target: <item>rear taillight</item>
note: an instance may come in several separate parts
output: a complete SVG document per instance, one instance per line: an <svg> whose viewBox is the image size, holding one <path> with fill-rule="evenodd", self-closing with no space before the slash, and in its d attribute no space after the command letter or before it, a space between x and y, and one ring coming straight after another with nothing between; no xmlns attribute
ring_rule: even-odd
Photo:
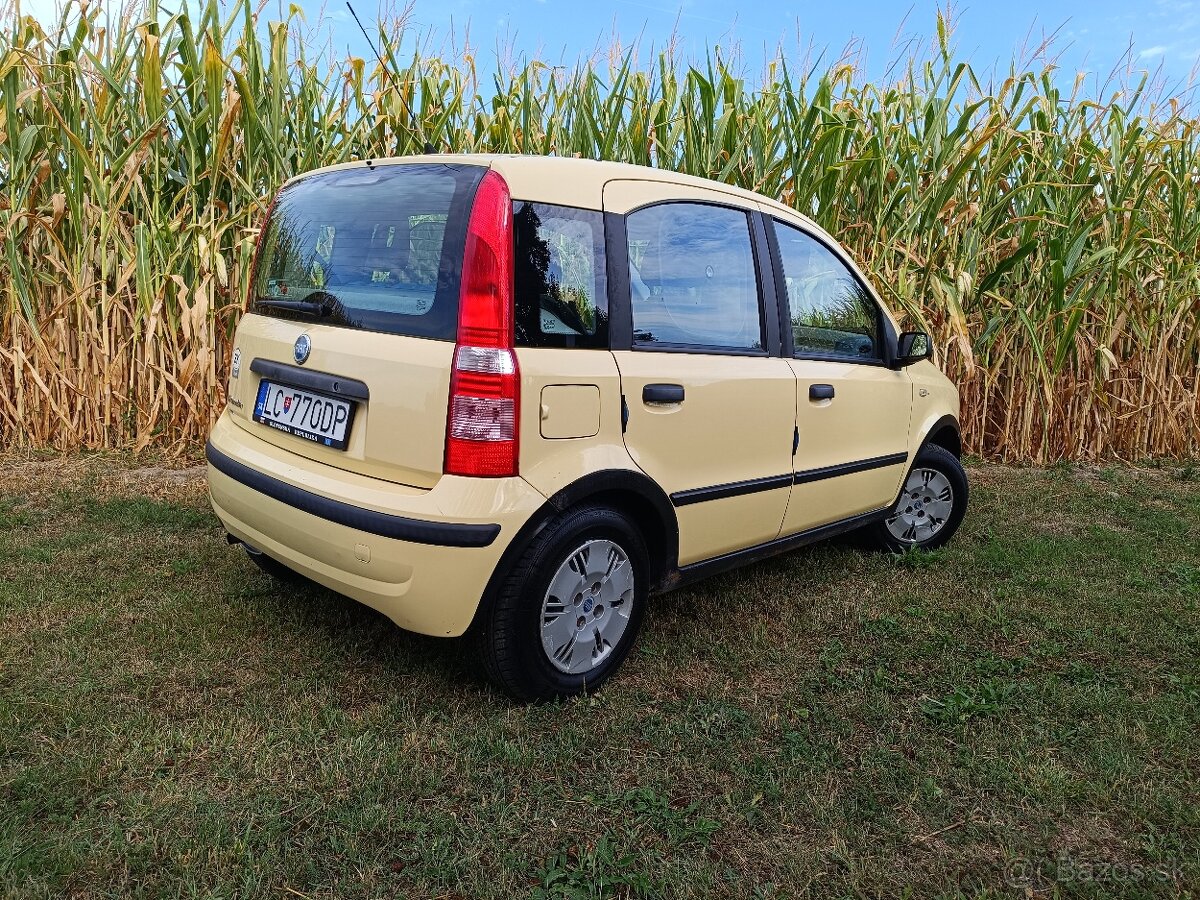
<svg viewBox="0 0 1200 900"><path fill-rule="evenodd" d="M512 204L507 184L499 174L490 170L479 183L468 226L462 271L458 329L450 389L444 469L447 475L502 477L518 474L519 373L513 346L513 257Z"/></svg>

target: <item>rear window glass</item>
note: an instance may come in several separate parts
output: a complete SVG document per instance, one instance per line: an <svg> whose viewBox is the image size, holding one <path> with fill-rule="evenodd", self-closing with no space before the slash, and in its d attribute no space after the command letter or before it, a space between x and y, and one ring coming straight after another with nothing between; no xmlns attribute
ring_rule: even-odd
<svg viewBox="0 0 1200 900"><path fill-rule="evenodd" d="M515 282L515 335L518 346L607 348L607 295L604 247L603 216L600 212L517 200L514 204Z"/></svg>
<svg viewBox="0 0 1200 900"><path fill-rule="evenodd" d="M485 169L476 166L408 164L342 170L308 177L285 188L278 198L264 236L253 288L251 310L257 313L398 334L453 340L456 334L459 281L470 204Z"/></svg>

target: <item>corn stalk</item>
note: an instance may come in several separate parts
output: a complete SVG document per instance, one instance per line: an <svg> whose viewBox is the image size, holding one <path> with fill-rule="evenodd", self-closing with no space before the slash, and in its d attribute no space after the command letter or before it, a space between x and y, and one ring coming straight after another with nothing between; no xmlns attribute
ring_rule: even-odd
<svg viewBox="0 0 1200 900"><path fill-rule="evenodd" d="M250 1L210 2L171 14L151 2L111 20L94 5L69 4L55 28L13 13L0 35L0 446L188 448L202 439L223 402L223 382L258 224L274 187L298 172L334 162L419 152L427 141L444 150L576 155L660 166L762 191L813 217L849 246L895 309L934 335L939 361L963 389L966 444L987 457L1031 461L1197 455L1200 439L1200 124L1171 99L1148 96L1144 84L1105 100L1063 93L1052 73L1014 68L1000 84L984 84L949 48L940 19L938 44L889 83L870 83L847 63L803 72L781 57L752 85L717 53L688 66L665 53L642 67L630 53L565 69L543 63L480 75L474 59L402 54L396 23L379 22L377 35L390 75L372 60L308 58L312 35L296 12L286 22L260 22Z"/></svg>

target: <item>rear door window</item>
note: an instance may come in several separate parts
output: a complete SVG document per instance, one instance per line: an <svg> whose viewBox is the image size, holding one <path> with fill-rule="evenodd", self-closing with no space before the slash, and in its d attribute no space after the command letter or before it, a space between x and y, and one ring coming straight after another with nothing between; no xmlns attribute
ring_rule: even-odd
<svg viewBox="0 0 1200 900"><path fill-rule="evenodd" d="M514 204L515 282L515 335L517 346L606 348L608 339L607 322L607 282L604 248L603 216L600 212L517 200Z"/></svg>
<svg viewBox="0 0 1200 900"><path fill-rule="evenodd" d="M346 169L310 176L288 186L279 195L264 234L252 292L251 311L262 314L398 334L453 340L456 334L459 285L468 216L475 189L485 170L477 166L434 164L408 164Z"/></svg>
<svg viewBox="0 0 1200 900"><path fill-rule="evenodd" d="M760 351L764 348L759 293L748 214L742 210L700 203L670 202L634 211L626 217L634 346L639 348L674 347L724 351Z"/></svg>

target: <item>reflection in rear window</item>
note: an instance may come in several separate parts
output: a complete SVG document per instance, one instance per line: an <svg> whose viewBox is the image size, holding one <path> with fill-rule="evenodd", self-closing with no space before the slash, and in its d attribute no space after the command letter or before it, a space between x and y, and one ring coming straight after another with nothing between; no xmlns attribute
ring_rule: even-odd
<svg viewBox="0 0 1200 900"><path fill-rule="evenodd" d="M328 172L302 179L281 191L267 227L257 268L251 309L258 313L376 331L451 340L455 337L460 272L470 203L484 169L476 166L433 164L402 164Z"/></svg>

